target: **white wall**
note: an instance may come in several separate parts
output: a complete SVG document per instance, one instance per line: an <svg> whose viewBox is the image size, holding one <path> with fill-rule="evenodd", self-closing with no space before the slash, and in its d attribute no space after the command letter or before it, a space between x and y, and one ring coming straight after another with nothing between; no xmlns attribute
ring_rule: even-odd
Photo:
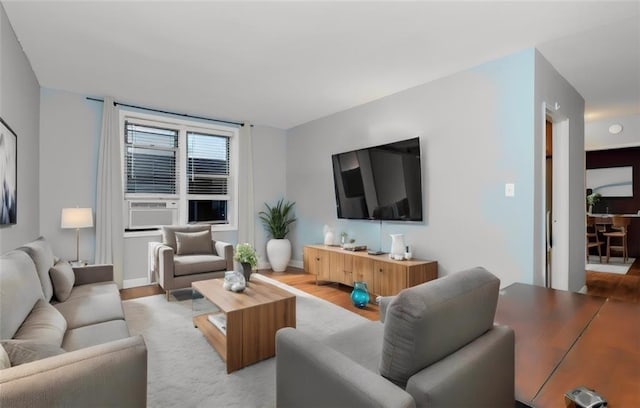
<svg viewBox="0 0 640 408"><path fill-rule="evenodd" d="M554 234L554 257L560 252L561 262L559 266L554 267L552 284L555 288L574 291L580 290L585 283L584 230L585 153L584 148L584 99L554 68L540 53L536 51L535 60L535 154L536 194L534 218L535 266L535 283L542 284L544 265L543 259L544 249L544 177L544 132L545 114L544 103L553 105L558 104L559 108L552 113L554 123L561 122L569 131L565 134L554 132L554 138L569 139L560 141L565 159L563 165L564 180L553 180L564 184L559 197L554 192L554 218L558 220L559 225ZM556 153L554 149L554 167L556 163ZM561 211L555 211L558 203Z"/></svg>
<svg viewBox="0 0 640 408"><path fill-rule="evenodd" d="M614 117L601 120L589 121L585 122L585 150L598 150L605 149L622 148L634 146L640 146L640 114ZM613 124L621 124L623 127L623 131L616 135L609 134L608 128Z"/></svg>
<svg viewBox="0 0 640 408"><path fill-rule="evenodd" d="M55 253L62 258L75 259L75 231L60 229L60 213L62 208L78 206L95 208L97 163L102 115L102 103L88 100L83 95L57 90L43 88L40 93L41 103L40 179L40 217L41 233L50 239ZM254 170L254 197L256 244L262 267L267 267L265 251L266 235L257 217L257 212L261 210L264 202L272 202L286 194L286 131L256 125L253 130ZM147 242L160 240L160 233L143 236L125 237L124 281L147 278ZM80 230L80 258L93 261L95 250L95 228ZM237 231L215 232L213 238L237 244Z"/></svg>
<svg viewBox="0 0 640 408"><path fill-rule="evenodd" d="M61 209L67 207L88 207L93 209L95 222L96 179L102 110L102 104L94 101L90 101L78 94L43 88L40 93L41 107L40 127L41 131L40 144L40 231L49 240L56 255L63 259L73 260L76 256L75 230L60 228ZM95 228L80 229L80 259L93 262L95 251Z"/></svg>
<svg viewBox="0 0 640 408"><path fill-rule="evenodd" d="M272 205L281 198L286 197L287 187L286 183L287 171L287 134L285 130L263 126L255 126L252 133L253 137L254 202L255 214L255 245L258 256L258 269L270 268L266 254L266 243L269 239L265 230L257 215L261 211L265 209L264 204L268 203ZM295 266L301 267L301 263Z"/></svg>
<svg viewBox="0 0 640 408"><path fill-rule="evenodd" d="M0 115L17 134L17 207L17 225L0 226L0 253L3 253L38 237L39 233L39 148L39 83L15 35L2 5L0 3Z"/></svg>
<svg viewBox="0 0 640 408"><path fill-rule="evenodd" d="M439 274L444 275L478 265L483 266L501 278L503 286L516 282L534 283L534 218L534 50L529 49L460 73L290 129L287 146L287 196L297 202L298 221L291 236L294 260L301 260L303 245L322 242L322 225L332 225L336 236L345 231L358 242L376 248L382 243L382 248L388 251L390 247L389 233L403 233L407 244L412 246L414 257L439 261ZM424 222L415 224L384 222L381 231L378 222L337 220L331 162L331 154L408 138L421 136L422 149ZM516 197L505 198L504 189L507 182L515 183Z"/></svg>

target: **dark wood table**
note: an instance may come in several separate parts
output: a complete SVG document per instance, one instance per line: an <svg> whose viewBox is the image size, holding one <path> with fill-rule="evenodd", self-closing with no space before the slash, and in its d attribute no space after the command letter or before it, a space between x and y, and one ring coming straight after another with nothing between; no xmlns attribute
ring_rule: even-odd
<svg viewBox="0 0 640 408"><path fill-rule="evenodd" d="M495 319L497 323L509 325L514 329L516 338L515 351L516 370L515 375L516 398L520 401L536 407L565 407L563 396L566 391L581 385L594 389L607 398L611 407L640 406L640 304L611 301L602 298L517 283L501 290Z"/></svg>

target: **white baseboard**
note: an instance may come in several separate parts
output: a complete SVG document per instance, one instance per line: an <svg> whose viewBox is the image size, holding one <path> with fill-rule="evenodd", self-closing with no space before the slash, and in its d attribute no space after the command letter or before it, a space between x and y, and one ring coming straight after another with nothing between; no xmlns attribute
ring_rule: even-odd
<svg viewBox="0 0 640 408"><path fill-rule="evenodd" d="M303 269L303 261L299 260L293 260L289 262L289 266L295 267L296 268Z"/></svg>
<svg viewBox="0 0 640 408"><path fill-rule="evenodd" d="M135 278L137 279L132 279L124 280L123 283L123 289L134 287L149 285L149 279L147 278Z"/></svg>
<svg viewBox="0 0 640 408"><path fill-rule="evenodd" d="M291 260L288 265L289 266L296 268L303 269L303 261ZM260 270L271 269L271 266L269 262L258 262L257 269Z"/></svg>

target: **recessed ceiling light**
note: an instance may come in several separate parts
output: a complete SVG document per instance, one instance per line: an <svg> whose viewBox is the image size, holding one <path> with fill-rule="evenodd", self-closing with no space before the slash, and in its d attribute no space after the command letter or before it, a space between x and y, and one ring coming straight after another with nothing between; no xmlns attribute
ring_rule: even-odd
<svg viewBox="0 0 640 408"><path fill-rule="evenodd" d="M614 124L610 126L608 130L610 134L614 134L615 135L621 133L623 129L622 125L618 124Z"/></svg>

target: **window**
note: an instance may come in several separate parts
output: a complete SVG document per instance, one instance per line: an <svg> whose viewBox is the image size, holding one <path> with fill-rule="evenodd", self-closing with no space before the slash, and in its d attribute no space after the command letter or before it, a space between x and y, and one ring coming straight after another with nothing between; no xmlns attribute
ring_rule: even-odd
<svg viewBox="0 0 640 408"><path fill-rule="evenodd" d="M227 208L230 167L229 154L229 137L195 132L187 132L187 155L188 215L188 222L202 222L227 223Z"/></svg>
<svg viewBox="0 0 640 408"><path fill-rule="evenodd" d="M211 223L215 229L234 229L236 225L237 202L236 198L237 184L234 170L237 166L237 127L222 126L152 115L121 112L121 120L123 141L124 195L125 201L148 201L152 203L178 202L178 220L179 224L192 223ZM156 205L148 205L149 211L158 210Z"/></svg>
<svg viewBox="0 0 640 408"><path fill-rule="evenodd" d="M176 194L177 188L176 170L178 146L178 132L174 130L140 125L126 121L125 126L125 146L126 178L125 193L143 193Z"/></svg>

